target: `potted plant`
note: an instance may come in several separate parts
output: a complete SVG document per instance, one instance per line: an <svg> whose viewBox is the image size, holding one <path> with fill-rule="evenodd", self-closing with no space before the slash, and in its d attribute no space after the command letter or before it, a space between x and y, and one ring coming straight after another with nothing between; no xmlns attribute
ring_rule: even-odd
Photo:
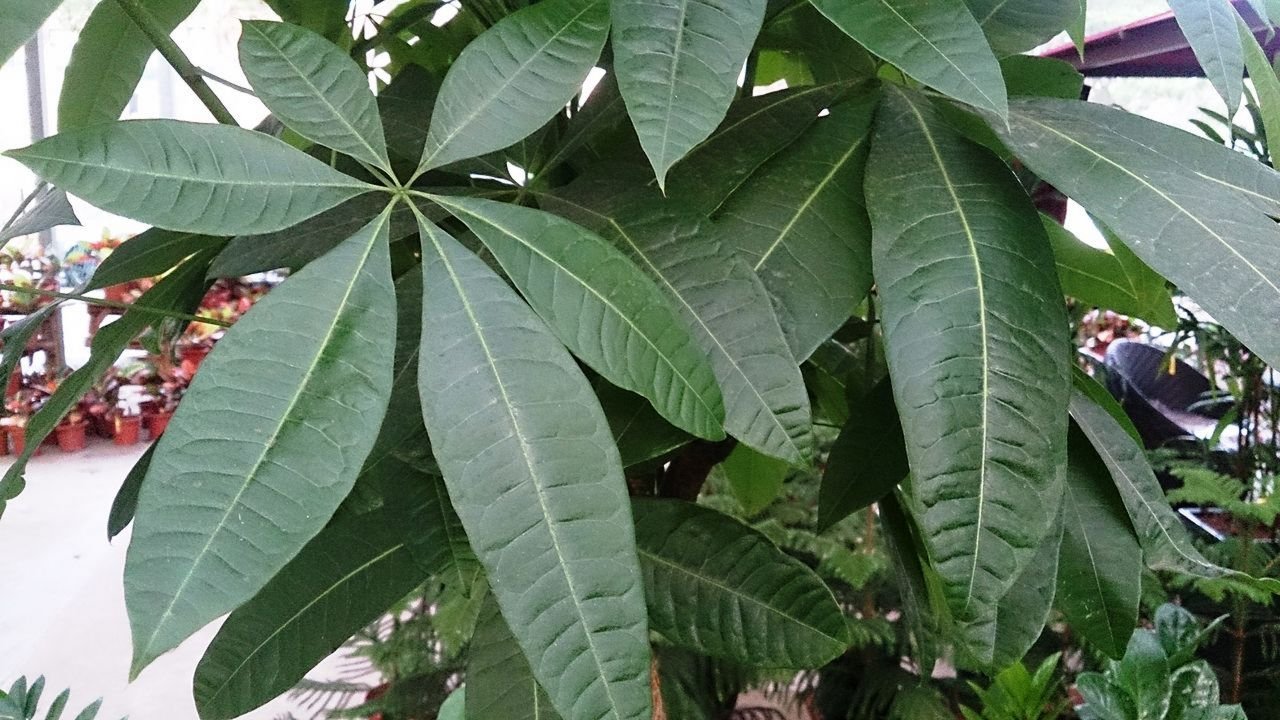
<svg viewBox="0 0 1280 720"><path fill-rule="evenodd" d="M86 447L87 429L89 425L85 418L84 413L79 410L72 410L59 424L55 429L58 447L65 452L77 452L82 450Z"/></svg>
<svg viewBox="0 0 1280 720"><path fill-rule="evenodd" d="M114 444L124 446L136 444L139 440L142 426L142 417L126 409L118 410L113 415Z"/></svg>

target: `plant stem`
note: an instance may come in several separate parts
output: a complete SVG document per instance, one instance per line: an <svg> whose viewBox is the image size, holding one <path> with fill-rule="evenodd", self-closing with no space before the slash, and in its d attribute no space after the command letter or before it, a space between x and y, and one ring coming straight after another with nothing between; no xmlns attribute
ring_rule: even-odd
<svg viewBox="0 0 1280 720"><path fill-rule="evenodd" d="M145 8L140 0L116 0L119 7L128 15L202 102L217 121L223 124L238 126L238 122L214 92L205 80L204 73L191 62L166 31Z"/></svg>
<svg viewBox="0 0 1280 720"><path fill-rule="evenodd" d="M126 303L82 295L0 283L0 290L43 296L66 300L83 302L87 304L117 309L124 311L135 310L139 312L212 325L227 328L231 327L231 323L213 318L203 317L175 311L152 307L135 303Z"/></svg>

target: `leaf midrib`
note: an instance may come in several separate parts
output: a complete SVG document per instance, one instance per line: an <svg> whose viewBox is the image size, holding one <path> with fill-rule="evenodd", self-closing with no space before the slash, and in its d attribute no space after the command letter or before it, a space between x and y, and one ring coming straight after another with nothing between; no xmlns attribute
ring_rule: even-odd
<svg viewBox="0 0 1280 720"><path fill-rule="evenodd" d="M256 181L246 178L231 178L221 177L214 179L198 176L190 176L161 172L148 168L138 169L57 157L46 156L24 151L10 151L3 154L15 158L24 158L62 165L109 171L113 173L128 173L138 176L218 186L237 186L293 189L300 187L358 189L367 191L378 190L386 190L386 188L344 176L350 182L324 181Z"/></svg>
<svg viewBox="0 0 1280 720"><path fill-rule="evenodd" d="M958 73L975 90L989 103L991 108L998 111L999 105L988 95L984 89L935 44L931 38L921 31L886 0L878 0L883 5L918 36L940 57ZM960 0L950 0L955 3Z"/></svg>
<svg viewBox="0 0 1280 720"><path fill-rule="evenodd" d="M1106 598L1106 594L1103 588L1089 533L1084 530L1084 521L1075 497L1075 492L1069 481L1065 486L1065 507L1069 509L1076 519L1075 525L1080 529L1079 537L1084 546L1089 559L1090 576L1093 581L1100 599ZM1111 616L1108 608L1104 608L1102 614L1107 630L1108 636L1114 641L1117 636L1116 630L1112 625Z"/></svg>

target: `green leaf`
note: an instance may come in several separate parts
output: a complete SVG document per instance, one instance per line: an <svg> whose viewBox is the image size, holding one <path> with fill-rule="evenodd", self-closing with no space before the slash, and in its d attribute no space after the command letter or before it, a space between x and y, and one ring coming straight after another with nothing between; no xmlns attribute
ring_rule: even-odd
<svg viewBox="0 0 1280 720"><path fill-rule="evenodd" d="M1183 607L1170 603L1166 603L1157 608L1155 616L1155 634L1172 667L1179 666L1189 662L1194 658L1197 648L1227 616L1219 617L1206 627L1202 627L1196 617Z"/></svg>
<svg viewBox="0 0 1280 720"><path fill-rule="evenodd" d="M337 33L346 31L346 19L350 4L339 0L265 0L272 10L283 19L291 23L305 27L328 38L334 38Z"/></svg>
<svg viewBox="0 0 1280 720"><path fill-rule="evenodd" d="M139 492L151 461L156 446L153 442L131 468L114 498L109 513L107 527L108 541L112 540L130 524L135 516Z"/></svg>
<svg viewBox="0 0 1280 720"><path fill-rule="evenodd" d="M778 549L765 536L732 518L691 503L671 500L633 499L633 511L652 629L674 643L707 654L758 666L794 668L818 668L844 652L850 640L844 617L830 590L807 566Z"/></svg>
<svg viewBox="0 0 1280 720"><path fill-rule="evenodd" d="M693 434L710 439L723 438L724 404L712 365L661 288L632 261L603 238L575 224L548 213L504 203L456 197L431 196L433 200L459 217L487 246L522 293L555 334L586 363L615 385L644 395L667 420Z"/></svg>
<svg viewBox="0 0 1280 720"><path fill-rule="evenodd" d="M614 63L620 89L641 144L655 172L659 185L664 185L668 170L696 145L708 137L724 117L737 89L737 80L763 22L766 0L610 0L613 34Z"/></svg>
<svg viewBox="0 0 1280 720"><path fill-rule="evenodd" d="M50 705L47 711L45 720L59 720L69 700L70 693L70 689L65 689L58 695Z"/></svg>
<svg viewBox="0 0 1280 720"><path fill-rule="evenodd" d="M1142 449L1101 406L1078 391L1072 395L1070 407L1071 416L1106 467L1123 501L1144 553L1147 566L1153 569L1180 572L1199 577L1214 578L1223 576L1227 571L1207 561L1192 544L1187 532L1167 502Z"/></svg>
<svg viewBox="0 0 1280 720"><path fill-rule="evenodd" d="M1199 708L1215 707L1219 704L1220 687L1216 674L1205 660L1197 660L1177 669L1173 674L1171 680L1171 700L1166 717L1184 720L1195 716L1187 714ZM1177 664L1171 661L1171 667Z"/></svg>
<svg viewBox="0 0 1280 720"><path fill-rule="evenodd" d="M1280 255L1272 251L1277 239L1276 225L1265 213L1276 214L1280 204L1280 175L1253 159L1190 134L1114 109L1082 102L1027 98L1014 100L1007 129L993 120L993 127L1032 171L1077 201L1105 224L1143 261L1172 282L1268 362L1280 364L1280 326L1264 319L1280 315Z"/></svg>
<svg viewBox="0 0 1280 720"><path fill-rule="evenodd" d="M690 443L693 438L672 425L662 418L644 398L605 382L596 383L596 394L609 422L624 468L630 468L664 456Z"/></svg>
<svg viewBox="0 0 1280 720"><path fill-rule="evenodd" d="M1227 104L1228 114L1233 114L1240 104L1243 85L1244 61L1241 37L1238 31L1236 12L1228 0L1167 0L1180 29L1189 42L1194 54L1214 88Z"/></svg>
<svg viewBox="0 0 1280 720"><path fill-rule="evenodd" d="M0 7L0 12L6 20L0 26L0 65L4 65L14 53L32 38L50 15L62 4L62 0L6 0Z"/></svg>
<svg viewBox="0 0 1280 720"><path fill-rule="evenodd" d="M1081 241L1052 218L1042 215L1041 219L1053 249L1058 274L1064 293L1084 303L1142 319L1160 327L1171 328L1177 326L1177 317L1166 281L1138 259L1117 240L1111 244L1113 252L1092 248Z"/></svg>
<svg viewBox="0 0 1280 720"><path fill-rule="evenodd" d="M1000 66L1010 96L1030 96L1053 97L1071 100L1079 100L1083 89L1084 76L1069 63L1058 59L1028 55L1014 55L1001 59Z"/></svg>
<svg viewBox="0 0 1280 720"><path fill-rule="evenodd" d="M466 711L466 720L561 720L545 691L538 685L515 637L501 615L493 596L489 595L482 606L474 634L471 640L467 673L468 697Z"/></svg>
<svg viewBox="0 0 1280 720"><path fill-rule="evenodd" d="M1237 16L1236 20L1244 54L1244 63L1257 95L1259 110L1262 120L1262 129L1268 138L1280 138L1280 78L1271 64L1266 53L1243 19Z"/></svg>
<svg viewBox="0 0 1280 720"><path fill-rule="evenodd" d="M321 259L301 270L255 305L216 346L191 385L155 451L140 494L134 531L125 566L126 600L134 636L133 675L201 627L252 597L320 530L349 491L372 446L391 391L395 327L395 301L387 242L388 211Z"/></svg>
<svg viewBox="0 0 1280 720"><path fill-rule="evenodd" d="M453 503L490 580L491 588L536 677L562 715L579 720L649 720L649 653L643 595L622 468L604 416L582 372L539 317L482 261L420 216L424 263L424 321L419 381L427 427Z"/></svg>
<svg viewBox="0 0 1280 720"><path fill-rule="evenodd" d="M748 516L756 515L767 507L777 498L790 471L787 463L759 453L744 445L738 445L719 466L730 486L734 496Z"/></svg>
<svg viewBox="0 0 1280 720"><path fill-rule="evenodd" d="M1068 438L1069 454L1064 502L1064 533L1059 564L1057 605L1074 630L1111 658L1120 658L1137 623L1143 569L1141 548L1135 536L1122 499L1111 480L1109 472L1078 427L1073 425Z"/></svg>
<svg viewBox="0 0 1280 720"><path fill-rule="evenodd" d="M1073 21L1080 12L1080 0L1019 0L1015 3L1008 0L963 0L984 31L993 49L1000 55L1013 55L1031 50L1053 38Z"/></svg>
<svg viewBox="0 0 1280 720"><path fill-rule="evenodd" d="M955 99L1003 116L1008 112L1006 91L997 61L978 23L962 2L938 2L934 0L811 0L814 5L834 23L873 53L898 67L907 75Z"/></svg>
<svg viewBox="0 0 1280 720"><path fill-rule="evenodd" d="M83 709L75 718L75 720L94 720L101 707L103 701L101 698L96 700L88 706Z"/></svg>
<svg viewBox="0 0 1280 720"><path fill-rule="evenodd" d="M321 36L307 29L286 23L265 21L243 21L239 48L240 63L250 84L266 107L288 127L306 138L391 173L381 118L367 76L349 55Z"/></svg>
<svg viewBox="0 0 1280 720"><path fill-rule="evenodd" d="M909 469L903 432L890 383L887 377L862 399L854 404L850 415L831 449L822 478L819 495L817 528L822 532L858 510L868 506L890 493L907 476Z"/></svg>
<svg viewBox="0 0 1280 720"><path fill-rule="evenodd" d="M175 232L156 228L152 228L127 240L112 251L95 270L87 285L88 290L104 288L138 279L161 276L195 253L208 250L215 252L226 244L227 240L194 233Z"/></svg>
<svg viewBox="0 0 1280 720"><path fill-rule="evenodd" d="M707 682L711 678L723 677L723 665L696 653L673 647L658 645L655 649L655 662L657 666L657 683L662 699L666 718L685 720L715 720L724 714L723 708L725 701L720 695L724 690L715 686L716 682Z"/></svg>
<svg viewBox="0 0 1280 720"><path fill-rule="evenodd" d="M164 120L133 120L83 128L59 134L23 149L7 151L3 154L21 162L42 178L105 210L162 228L215 235L230 235L268 232L288 227L374 187L343 174L267 135L235 127Z"/></svg>
<svg viewBox="0 0 1280 720"><path fill-rule="evenodd" d="M994 666L1003 669L1019 663L1043 633L1054 603L1062 533L1060 526L1050 533L1041 544L1032 562L999 602L995 637Z"/></svg>
<svg viewBox="0 0 1280 720"><path fill-rule="evenodd" d="M1077 50L1078 56L1082 59L1084 58L1085 50L1087 7L1088 0L1078 0L1078 11L1071 23L1067 26L1066 31L1073 42Z"/></svg>
<svg viewBox="0 0 1280 720"><path fill-rule="evenodd" d="M436 76L417 65L409 65L396 74L389 85L381 90L377 96L377 102L383 125L388 150L394 159L416 164L421 157L426 140L429 125L423 120L435 103L442 78Z"/></svg>
<svg viewBox="0 0 1280 720"><path fill-rule="evenodd" d="M1148 630L1139 630L1131 636L1123 658L1113 666L1114 681L1132 697L1138 710L1135 720L1163 720L1171 702L1171 675L1167 657L1154 633Z"/></svg>
<svg viewBox="0 0 1280 720"><path fill-rule="evenodd" d="M442 85L431 118L429 133L419 170L427 170L510 146L538 129L566 106L598 59L609 31L607 0L545 0L507 16L468 45L452 65Z"/></svg>
<svg viewBox="0 0 1280 720"><path fill-rule="evenodd" d="M1087 703L1078 709L1082 718L1093 718L1097 720L1136 720L1138 712L1131 697L1124 689L1107 679L1104 675L1094 672L1084 672L1077 677L1077 689Z"/></svg>
<svg viewBox="0 0 1280 720"><path fill-rule="evenodd" d="M43 183L26 198L16 214L8 220L0 231L0 246L12 239L41 232L59 226L66 225L81 226L80 222L68 200L65 192Z"/></svg>
<svg viewBox="0 0 1280 720"><path fill-rule="evenodd" d="M925 559L926 552L913 519L904 507L898 492L891 492L879 501L879 517L886 547L903 604L904 617L922 676L930 676L941 651L938 641L941 629L949 625L950 617L940 590L932 580L936 580Z"/></svg>
<svg viewBox="0 0 1280 720"><path fill-rule="evenodd" d="M1077 366L1073 365L1072 370L1072 384L1073 390L1077 391L1106 411L1122 428L1129 437L1136 443L1142 443L1141 435L1120 404L1100 382L1087 374Z"/></svg>
<svg viewBox="0 0 1280 720"><path fill-rule="evenodd" d="M810 462L815 454L809 403L801 374L791 355L762 283L740 258L733 256L697 216L659 198L656 193L632 192L601 199L598 192L592 198L559 198L554 202L570 216L605 235L654 278L674 302L703 352L709 357L724 398L726 432L758 451L800 467Z"/></svg>
<svg viewBox="0 0 1280 720"><path fill-rule="evenodd" d="M796 359L804 360L846 320L871 287L870 227L863 201L863 181L872 117L879 93L863 92L831 108L831 117L819 119L801 138L758 171L725 204L717 220L718 234L733 244L760 277L769 292L789 346Z"/></svg>
<svg viewBox="0 0 1280 720"><path fill-rule="evenodd" d="M118 120L130 101L156 48L154 44L117 2L98 2L80 30L64 75L57 113L59 133ZM168 35L195 10L200 0L151 0L146 5L146 11L161 29Z"/></svg>
<svg viewBox="0 0 1280 720"><path fill-rule="evenodd" d="M1040 220L1008 168L999 159L951 132L923 97L897 89L887 94L879 115L868 166L867 199L873 230L873 262L882 305L886 355L906 440L921 527L956 621L973 630L965 640L980 663L992 662L997 603L1030 564L1057 516L1066 451L1066 411L1070 381L1065 314Z"/></svg>
<svg viewBox="0 0 1280 720"><path fill-rule="evenodd" d="M437 720L467 720L466 715L466 687L464 685L451 693L442 705L437 716Z"/></svg>

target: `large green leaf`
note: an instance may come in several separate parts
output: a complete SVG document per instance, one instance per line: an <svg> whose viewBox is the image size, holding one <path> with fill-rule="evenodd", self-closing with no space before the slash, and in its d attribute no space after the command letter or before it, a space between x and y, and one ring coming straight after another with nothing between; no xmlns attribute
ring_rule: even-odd
<svg viewBox="0 0 1280 720"><path fill-rule="evenodd" d="M1191 45L1191 49L1217 92L1226 102L1229 115L1234 113L1240 104L1243 87L1244 61L1241 37L1237 29L1237 14L1229 0L1168 0L1169 7L1173 10L1178 26Z"/></svg>
<svg viewBox="0 0 1280 720"><path fill-rule="evenodd" d="M1280 174L1242 154L1167 126L1101 105L1059 100L1022 98L1014 100L1007 129L993 117L992 126L1031 170L1073 198L1111 229L1138 257L1193 298L1244 343L1270 363L1280 363L1280 326L1270 320L1280 315L1280 254L1273 252L1280 235L1267 213L1280 215Z"/></svg>
<svg viewBox="0 0 1280 720"><path fill-rule="evenodd" d="M508 15L467 46L448 71L436 101L420 169L430 169L507 147L534 132L560 111L578 91L600 54L609 31L607 0L546 0Z"/></svg>
<svg viewBox="0 0 1280 720"><path fill-rule="evenodd" d="M1041 219L1052 246L1059 278L1064 293L1084 303L1139 318L1163 328L1174 328L1178 320L1167 283L1110 234L1106 233L1112 252L1088 246L1052 218L1042 215Z"/></svg>
<svg viewBox="0 0 1280 720"><path fill-rule="evenodd" d="M1268 138L1280 138L1280 79L1267 54L1243 18L1237 16L1236 20L1244 54L1244 63L1257 96L1258 112L1262 119L1261 128ZM1266 13L1258 13L1264 17Z"/></svg>
<svg viewBox="0 0 1280 720"><path fill-rule="evenodd" d="M112 251L95 270L85 289L100 289L142 278L156 277L164 274L188 257L199 251L208 250L216 252L228 242L225 238L215 238L195 233L174 232L158 228L152 228L130 238Z"/></svg>
<svg viewBox="0 0 1280 720"><path fill-rule="evenodd" d="M97 3L79 33L64 75L57 115L59 132L117 120L128 105L155 50L154 44L116 1ZM159 27L169 34L195 10L200 0L153 0L146 5L146 10Z"/></svg>
<svg viewBox="0 0 1280 720"><path fill-rule="evenodd" d="M330 253L300 271L262 300L219 342L192 383L155 452L143 484L125 570L126 600L134 636L133 674L210 621L240 605L268 582L323 526L349 491L374 441L391 391L396 316L387 239L389 210Z"/></svg>
<svg viewBox="0 0 1280 720"><path fill-rule="evenodd" d="M289 128L318 143L391 172L381 118L367 76L349 55L318 34L298 26L280 22L244 21L239 46L240 63L250 84L266 107Z"/></svg>
<svg viewBox="0 0 1280 720"><path fill-rule="evenodd" d="M675 303L704 353L709 357L724 398L726 431L752 448L795 465L810 463L814 452L809 403L802 376L789 350L763 285L746 264L726 250L704 222L654 194L635 192L608 197L560 198L554 202L570 216L608 237L656 280Z"/></svg>
<svg viewBox="0 0 1280 720"><path fill-rule="evenodd" d="M260 233L280 230L374 188L345 175L267 135L235 127L164 120L135 120L93 126L59 134L26 148L4 152L51 183L108 211L167 229L217 235Z"/></svg>
<svg viewBox="0 0 1280 720"><path fill-rule="evenodd" d="M672 500L635 499L633 509L651 627L668 640L703 653L758 666L794 668L817 668L843 653L850 640L845 619L829 588L807 566L782 552L763 535L732 518L691 503Z"/></svg>
<svg viewBox="0 0 1280 720"><path fill-rule="evenodd" d="M852 406L850 416L831 448L820 484L817 525L820 531L827 529L856 511L870 505L891 492L907 476L909 469L902 429L889 380L885 379Z"/></svg>
<svg viewBox="0 0 1280 720"><path fill-rule="evenodd" d="M615 66L619 86L635 129L661 186L669 169L696 145L708 137L724 117L737 89L737 80L761 26L766 8L766 0L610 0Z"/></svg>
<svg viewBox="0 0 1280 720"><path fill-rule="evenodd" d="M483 604L469 648L467 675L468 694L466 714L467 720L561 720L546 693L537 682L519 644L500 613L493 596L489 595Z"/></svg>
<svg viewBox="0 0 1280 720"><path fill-rule="evenodd" d="M62 0L4 0L0 5L0 16L4 16L4 22L0 24L0 65L5 64L15 52L34 36L46 19L62 4Z"/></svg>
<svg viewBox="0 0 1280 720"><path fill-rule="evenodd" d="M869 50L893 64L915 79L965 103L1003 115L1007 113L1007 96L999 66L979 24L961 1L939 2L935 0L810 0L814 5L834 23Z"/></svg>
<svg viewBox="0 0 1280 720"><path fill-rule="evenodd" d="M1037 214L1007 167L994 156L954 134L921 95L897 89L887 93L879 114L867 174L867 201L873 229L873 263L882 306L887 361L905 435L922 530L957 622L971 629L966 642L980 662L992 662L997 602L1028 567L1057 515L1066 450L1066 412L1070 381L1065 317L1050 250Z"/></svg>
<svg viewBox="0 0 1280 720"><path fill-rule="evenodd" d="M1043 632L1053 606L1063 528L1058 524L1041 544L1031 563L1000 601L998 607L994 654L994 667L1003 669L1021 661Z"/></svg>
<svg viewBox="0 0 1280 720"><path fill-rule="evenodd" d="M650 715L648 629L625 481L605 417L580 369L543 322L495 272L453 239L420 217L424 264L424 321L419 381L427 427L453 504L485 569L503 615L556 709L570 720L648 720Z"/></svg>
<svg viewBox="0 0 1280 720"><path fill-rule="evenodd" d="M871 287L870 228L863 202L863 181L872 117L879 93L864 92L831 108L831 116L819 120L796 142L759 170L726 202L717 221L719 231L752 266L769 291L789 345L796 359L804 360L846 320Z"/></svg>
<svg viewBox="0 0 1280 720"><path fill-rule="evenodd" d="M1069 437L1069 459L1064 500L1064 532L1059 563L1057 604L1074 630L1112 658L1120 658L1137 623L1143 567L1142 551L1126 513L1124 503L1111 480L1109 472L1078 427L1073 425Z"/></svg>
<svg viewBox="0 0 1280 720"><path fill-rule="evenodd" d="M723 438L724 404L712 365L659 285L621 251L597 235L556 215L508 204L467 198L432 196L434 200L462 219L493 253L521 292L557 335L581 359L614 384L646 396L663 416L683 429L703 438Z"/></svg>
<svg viewBox="0 0 1280 720"><path fill-rule="evenodd" d="M963 0L984 31L993 49L1001 55L1013 55L1031 50L1053 38L1072 22L1080 12L1080 0L1016 0Z"/></svg>

